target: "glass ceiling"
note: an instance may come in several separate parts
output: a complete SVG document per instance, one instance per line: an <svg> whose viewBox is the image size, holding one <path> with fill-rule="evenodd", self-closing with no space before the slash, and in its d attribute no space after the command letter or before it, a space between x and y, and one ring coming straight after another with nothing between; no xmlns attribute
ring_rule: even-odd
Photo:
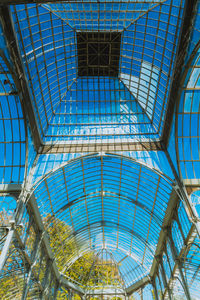
<svg viewBox="0 0 200 300"><path fill-rule="evenodd" d="M16 184L21 183L24 181L26 142L25 125L22 109L19 97L17 94L17 89L9 68L11 61L8 54L6 42L3 36L2 28L0 25L0 41L1 49L4 55L0 56L0 155L0 179L1 183L6 184L11 182Z"/></svg>
<svg viewBox="0 0 200 300"><path fill-rule="evenodd" d="M177 146L179 158L179 168L181 175L183 179L200 179L200 160L199 156L200 142L199 135L200 137L200 121L199 117L200 105L200 50L198 47L195 54L193 60L188 67L187 74L182 90L178 111L177 126L178 129L177 134L178 141Z"/></svg>
<svg viewBox="0 0 200 300"><path fill-rule="evenodd" d="M52 230L62 238L58 247L52 242L52 247L61 272L67 276L76 260L85 253L92 252L98 256L101 249L106 249L112 256L119 270L126 288L149 274L154 257L159 236L168 203L172 190L172 181L165 176L133 160L122 156L112 155L91 155L73 160L54 171L47 174L43 180L38 182L33 189L34 196L38 204L40 213L46 225L47 230L53 239ZM76 282L82 285L86 284L77 277ZM63 237L63 227L65 232Z"/></svg>
<svg viewBox="0 0 200 300"><path fill-rule="evenodd" d="M129 26L149 10L161 3L165 2L165 0L160 1L156 0L144 0L140 1L136 0L110 0L85 0L81 1L73 0L68 3L50 4L42 5L52 11L73 28L79 31L121 31L125 28Z"/></svg>
<svg viewBox="0 0 200 300"><path fill-rule="evenodd" d="M184 192L176 183L173 165L165 151L145 151L105 153L85 155L81 147L78 153L64 153L62 146L59 154L46 154L34 150L32 138L22 110L23 100L18 96L15 79L12 72L12 66L2 28L0 26L0 38L2 51L0 55L0 123L1 141L0 174L3 184L10 183L1 190L0 203L3 209L0 213L2 224L9 226L10 219L22 214L22 222L15 229L22 239L20 256L10 248L14 258L7 260L7 268L0 279L4 281L6 272L15 274L19 262L21 279L27 280L26 259L33 259L33 272L30 283L46 285L41 277L48 272L55 287L61 277L86 291L87 296L106 289L122 296L147 278L146 286L133 295L138 298L153 299L154 295L152 277L160 296L167 298L173 283L178 288L178 261L169 242L170 238L162 237L168 227L187 282L195 299L199 299L199 255L200 243L195 227L198 217L194 214L192 224L188 214L195 208L199 215L199 190L189 198L194 205L185 209L184 202L179 201ZM183 10L186 1L176 0L151 1L127 0L72 0L66 2L50 4L32 4L11 6L11 13L37 122L43 143L59 145L63 143L81 144L107 142L114 146L116 142L149 141L161 140L170 97L170 92L179 44ZM172 148L176 148L181 183L186 179L190 184L194 178L197 186L200 182L199 101L200 73L200 51L196 46L199 30L199 13L194 21L194 29L188 53L193 52L193 58L188 67L174 121L174 139L168 155L173 155ZM112 76L83 76L79 74L78 35L95 36L98 51L105 48L106 36L120 36L119 46L120 50L116 74ZM21 198L16 199L4 194L17 183L23 183ZM51 273L49 249L53 251L58 278L55 270ZM86 38L85 44L86 52L83 64L89 65L88 45L92 42ZM4 225L0 250L7 239ZM27 200L25 209L22 213L20 199ZM97 62L97 69L101 67L101 59L93 58ZM38 297L34 285L32 299ZM19 290L16 286L16 292L8 291L15 296ZM168 287L164 286L165 275ZM159 263L157 253L162 256ZM49 295L54 288L48 288ZM98 36L104 37L101 41Z"/></svg>
<svg viewBox="0 0 200 300"><path fill-rule="evenodd" d="M34 4L12 6L13 18L19 43L19 47L23 60L38 124L43 141L50 143L57 141L68 143L112 142L124 139L123 142L160 139L168 104L173 73L184 2L180 0L150 1L91 1L68 1L67 3L38 5ZM121 39L118 77L78 76L77 34L84 31L95 32L121 32Z"/></svg>

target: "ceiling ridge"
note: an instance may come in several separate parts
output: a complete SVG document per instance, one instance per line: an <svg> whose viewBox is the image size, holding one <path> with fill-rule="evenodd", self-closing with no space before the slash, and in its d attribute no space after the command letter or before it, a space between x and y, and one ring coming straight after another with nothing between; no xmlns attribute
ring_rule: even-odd
<svg viewBox="0 0 200 300"><path fill-rule="evenodd" d="M48 12L54 15L59 18L62 22L69 26L74 32L76 32L75 28L74 28L64 19L58 14L54 11L50 9L51 8L46 6L49 4L39 4L42 8L48 11L50 11Z"/></svg>
<svg viewBox="0 0 200 300"><path fill-rule="evenodd" d="M151 4L155 3L155 5L149 8L141 14L140 15L140 10L138 10L139 16L132 21L134 22L129 23L129 25L123 28L123 29L119 31L122 32L126 30L133 24L138 20L141 18L150 11L152 10L156 7L162 4L168 0L161 0L163 1L158 1L156 4L155 1L147 1L146 3L151 5ZM52 10L50 6L51 4L51 3L49 4L38 4L42 7L47 10L51 13L56 16L72 29L75 33L76 32L76 28L71 25L70 24L66 19L62 18L62 16L58 13L57 12ZM69 4L71 8L71 3L69 3L70 1L67 3L61 3L64 4ZM97 2L93 2L91 3L100 4L100 3L98 0ZM142 3L137 2L134 4L140 4ZM130 1L130 0L129 0L128 4L132 3ZM75 0L72 4L76 4ZM89 31L97 31L92 29ZM81 3L85 4L84 3L83 0ZM128 11L129 10L126 10L126 14ZM85 2L86 4L89 2ZM99 28L98 31L100 31ZM105 30L108 31L110 30ZM113 2L115 2L114 0ZM121 3L120 1L119 3ZM99 13L99 10L98 11ZM125 19L126 21L126 18Z"/></svg>
<svg viewBox="0 0 200 300"><path fill-rule="evenodd" d="M95 255L95 257L91 265L88 276L87 277L86 281L84 281L85 289L87 286L87 284L89 281L90 280L93 269L97 261L99 254L99 250ZM88 253L87 251L86 253Z"/></svg>
<svg viewBox="0 0 200 300"><path fill-rule="evenodd" d="M76 78L74 78L72 82L65 92L62 94L62 97L55 108L52 114L52 117L56 115L56 111L62 102L64 102L66 101L63 101L63 97L67 96L66 95L71 89L74 83L77 82L78 78L77 76Z"/></svg>
<svg viewBox="0 0 200 300"><path fill-rule="evenodd" d="M119 268L119 266L114 257L112 253L113 252L108 251L108 252L116 267L118 271L119 276L120 275L122 281L121 285L122 283L122 289L123 287L124 291L126 290L125 283L125 281L121 272Z"/></svg>
<svg viewBox="0 0 200 300"><path fill-rule="evenodd" d="M112 254L108 249L104 248L101 248L95 255L95 257L91 265L90 269L89 274L86 281L84 282L85 286L86 289L87 285L87 284L91 277L92 277L92 272L93 274L94 267L98 266L98 264L96 265L97 260L99 259L103 261L103 264L101 266L105 263L103 259L103 253L106 252L110 259L109 264L110 264L114 265L115 269L116 269L121 280L117 282L120 283L120 286L116 286L116 288L120 288L119 287L125 291L125 282L121 273L119 269L119 267ZM107 286L107 284L104 285Z"/></svg>
<svg viewBox="0 0 200 300"><path fill-rule="evenodd" d="M168 0L162 0L164 1L160 1L153 6L151 7L146 11L142 14L138 16L139 17L135 19L126 27L124 27L123 31L127 30L127 29L141 18L145 16L144 15L148 13L152 10L158 6L163 4L163 3L167 1ZM155 3L153 0L152 3Z"/></svg>

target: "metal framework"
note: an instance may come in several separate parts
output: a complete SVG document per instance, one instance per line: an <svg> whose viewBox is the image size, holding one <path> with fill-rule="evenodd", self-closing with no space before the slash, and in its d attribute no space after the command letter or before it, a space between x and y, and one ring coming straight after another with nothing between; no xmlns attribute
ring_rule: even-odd
<svg viewBox="0 0 200 300"><path fill-rule="evenodd" d="M138 299L142 300L179 299L200 299L200 150L199 118L200 96L200 34L199 30L200 12L200 1L170 0L90 0L46 1L0 0L0 171L0 299L120 299Z"/></svg>
<svg viewBox="0 0 200 300"><path fill-rule="evenodd" d="M143 143L147 144L147 149L153 149L160 150L159 143L166 111L166 103L163 99L168 97L168 91L164 90L164 86L170 85L168 72L170 65L172 71L175 58L175 51L178 41L178 34L180 30L181 10L177 16L177 24L170 23L170 15L167 21L167 30L173 33L170 42L172 47L171 60L168 66L164 60L164 53L170 49L161 37L163 31L166 26L166 21L162 20L164 10L159 9L161 3L168 10L167 1L156 1L148 4L144 1L132 4L125 4L127 12L123 10L123 16L118 11L119 7L113 7L111 11L109 2L105 8L105 13L110 14L111 21L109 27L114 26L114 22L121 24L124 13L128 16L123 25L114 29L122 32L122 41L119 68L119 84L112 80L102 80L97 82L93 79L89 82L79 78L75 71L77 63L77 53L71 45L75 43L76 37L76 28L83 28L87 30L107 30L108 22L103 23L104 16L99 15L99 19L95 19L96 24L104 24L102 28L91 27L91 21L83 26L80 20L84 12L93 19L92 11L96 10L96 14L100 14L100 8L95 0L90 8L82 7L83 11L75 23L70 20L67 26L65 19L70 12L70 6L57 5L47 6L37 6L38 13L51 19L51 23L56 22L55 15L61 16L61 23L58 27L63 34L67 34L68 38L64 46L64 54L59 54L59 66L63 63L70 67L64 72L62 67L62 75L59 79L59 68L53 82L58 81L58 91L53 88L51 93L51 84L47 74L47 82L43 88L43 77L37 78L32 76L32 67L36 68L41 75L44 71L55 73L52 63L48 66L46 61L44 67L36 61L37 53L34 54L35 62L31 59L34 63L29 64L30 60L28 56L24 62L28 72L31 85L27 86L23 79L25 99L28 97L27 89L39 100L35 101L38 122L34 122L34 113L31 107L31 101L28 101L30 120L38 126L31 125L37 151L47 148L43 144L51 144L51 152L67 149L75 144L77 152L80 145L88 148L91 153L94 149L93 144L100 144L101 151L109 151L113 144L120 144L117 148L122 151L130 145L137 145L137 148L144 149ZM15 59L16 55L20 56L16 49L25 57L26 47L23 43L23 32L20 28L20 20L16 12L16 24L17 28L13 28L8 22L9 17L8 12L2 14L5 19L4 27L8 27L8 32L4 34L11 40L8 45L16 41L14 31L17 31L19 47L15 46L13 61L21 61ZM120 98L119 104L115 101L115 109L111 102L113 96L109 94L107 100L101 104L102 108L97 106L90 99L84 110L80 109L83 101L79 88L83 89L81 85L85 87L88 99L92 85L99 85L99 88L93 87L93 93L101 99L103 95L98 90L108 94L110 89L116 89L115 99ZM157 30L159 37L153 44L151 40L152 33L155 29L154 25L144 38L140 32L140 21L142 17L147 25L151 19L159 19ZM141 58L145 56L145 43L141 48L140 45L143 37L152 53L147 55L147 61ZM30 18L28 27L31 35L28 42L34 47L34 38L35 34L32 30ZM57 56L56 43L60 43L60 36L53 33L53 47ZM70 129L60 138L57 133L62 132L63 124ZM35 80L40 82L35 95L33 91L35 84ZM43 35L43 23L42 19L38 34ZM155 49L163 46L163 57ZM42 52L46 51L45 41L41 41ZM72 7L78 15L76 4L72 0ZM21 67L16 66L16 69L20 69L20 77L24 72ZM56 97L60 98L62 102L51 101ZM62 83L67 85L67 92L63 90ZM124 124L122 129L117 126L119 122ZM50 100L51 108L47 104L47 96ZM48 93L43 94L42 89L48 89ZM131 49L131 43L135 43L135 49ZM76 107L77 97L81 104ZM27 18L30 11L26 5ZM71 111L67 118L66 110ZM135 74L131 74L131 69L135 70ZM111 85L106 92L106 85ZM54 143L53 140L59 140L59 143ZM132 37L138 29L138 34ZM48 22L45 26L52 26ZM155 95L159 95L155 102ZM130 18L134 18L135 24ZM63 80L66 75L66 83ZM76 134L77 128L80 133ZM144 137L140 139L143 132ZM174 4L171 4L171 11ZM128 90L130 93L127 99ZM46 10L46 15L42 12ZM70 49L70 55L67 54ZM134 146L129 148L133 150Z"/></svg>

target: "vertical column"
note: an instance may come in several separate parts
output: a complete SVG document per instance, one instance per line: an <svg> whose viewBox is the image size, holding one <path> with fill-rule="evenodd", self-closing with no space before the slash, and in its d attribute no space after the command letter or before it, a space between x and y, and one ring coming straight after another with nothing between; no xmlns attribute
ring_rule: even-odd
<svg viewBox="0 0 200 300"><path fill-rule="evenodd" d="M86 295L82 295L81 298L83 300L87 300L87 296Z"/></svg>
<svg viewBox="0 0 200 300"><path fill-rule="evenodd" d="M200 222L198 214L190 199L190 196L189 198L185 187L181 181L177 173L173 163L167 149L165 149L165 153L172 170L173 173L177 182L177 184L174 188L179 196L179 198L183 200L184 207L190 221L195 225L197 232L200 238Z"/></svg>
<svg viewBox="0 0 200 300"><path fill-rule="evenodd" d="M8 254L9 249L11 244L14 233L14 224L12 224L7 235L2 251L0 257L0 272L1 272L5 264Z"/></svg>
<svg viewBox="0 0 200 300"><path fill-rule="evenodd" d="M60 282L56 281L54 292L53 299L57 299L57 295L59 287L59 283Z"/></svg>
<svg viewBox="0 0 200 300"><path fill-rule="evenodd" d="M160 288L160 294L158 291L158 297L162 299L164 299L163 287L162 286L161 276L158 271L157 277L159 282Z"/></svg>
<svg viewBox="0 0 200 300"><path fill-rule="evenodd" d="M155 298L155 300L159 300L157 289L156 284L154 279L152 282L152 284Z"/></svg>
<svg viewBox="0 0 200 300"><path fill-rule="evenodd" d="M180 260L179 259L176 248L174 244L174 242L171 235L171 230L169 234L168 233L168 238L170 246L174 261L176 261L178 266L179 271L181 278L182 284L184 288L184 290L187 300L191 300L191 298L188 286L183 273L182 268L182 264Z"/></svg>
<svg viewBox="0 0 200 300"><path fill-rule="evenodd" d="M44 295L46 295L48 291L50 282L50 277L51 269L53 261L52 259L48 259L46 265L45 275L43 281Z"/></svg>
<svg viewBox="0 0 200 300"><path fill-rule="evenodd" d="M22 300L26 299L28 292L30 284L32 274L32 270L36 259L37 258L37 254L39 250L40 243L40 239L38 234L37 233L35 241L34 246L33 252L31 254L31 264L29 268L28 275L23 289L23 293L21 298Z"/></svg>
<svg viewBox="0 0 200 300"><path fill-rule="evenodd" d="M174 216L176 223L177 221L178 227L179 229L184 242L185 242L185 238L181 224L179 219L178 212L179 211L177 211Z"/></svg>
<svg viewBox="0 0 200 300"><path fill-rule="evenodd" d="M171 290L170 289L167 282L165 271L162 260L161 258L160 262L161 272L165 288L168 292L169 298L169 300L172 300Z"/></svg>
<svg viewBox="0 0 200 300"><path fill-rule="evenodd" d="M141 300L145 300L143 298L143 288L141 288Z"/></svg>
<svg viewBox="0 0 200 300"><path fill-rule="evenodd" d="M73 293L72 290L69 290L68 295L68 300L72 300Z"/></svg>

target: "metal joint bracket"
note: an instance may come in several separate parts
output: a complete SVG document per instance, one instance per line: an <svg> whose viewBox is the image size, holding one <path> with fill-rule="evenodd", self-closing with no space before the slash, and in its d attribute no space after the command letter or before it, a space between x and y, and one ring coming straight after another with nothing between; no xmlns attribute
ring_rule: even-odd
<svg viewBox="0 0 200 300"><path fill-rule="evenodd" d="M16 224L14 219L13 219L9 221L9 223L11 227L10 227L13 231L16 227Z"/></svg>
<svg viewBox="0 0 200 300"><path fill-rule="evenodd" d="M162 228L163 232L167 234L168 235L169 235L171 231L171 227L169 226L162 226Z"/></svg>
<svg viewBox="0 0 200 300"><path fill-rule="evenodd" d="M200 218L196 217L198 216L194 216L193 215L192 220L194 223L198 223L200 220Z"/></svg>
<svg viewBox="0 0 200 300"><path fill-rule="evenodd" d="M52 265L55 261L55 257L51 258L47 261Z"/></svg>
<svg viewBox="0 0 200 300"><path fill-rule="evenodd" d="M162 260L162 256L160 255L156 255L158 256L154 256L156 260L156 261L160 263Z"/></svg>
<svg viewBox="0 0 200 300"><path fill-rule="evenodd" d="M179 191L180 189L178 184L176 183L178 182L174 182L173 185L173 187L175 191Z"/></svg>

